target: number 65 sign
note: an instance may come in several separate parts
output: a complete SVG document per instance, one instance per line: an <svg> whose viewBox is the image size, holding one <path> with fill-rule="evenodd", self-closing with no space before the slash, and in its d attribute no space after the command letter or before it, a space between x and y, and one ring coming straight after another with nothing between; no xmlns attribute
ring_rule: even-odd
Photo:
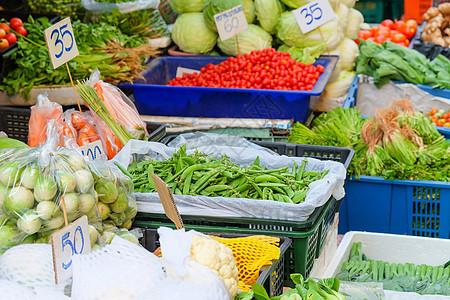
<svg viewBox="0 0 450 300"><path fill-rule="evenodd" d="M46 29L45 29L44 33L52 65L54 69L69 61L75 57L79 54L75 40L71 23L69 18L65 18L56 24Z"/></svg>

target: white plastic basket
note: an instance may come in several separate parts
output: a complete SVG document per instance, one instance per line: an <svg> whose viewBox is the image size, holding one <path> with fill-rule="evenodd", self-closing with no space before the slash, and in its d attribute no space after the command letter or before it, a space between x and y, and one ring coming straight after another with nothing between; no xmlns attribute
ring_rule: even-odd
<svg viewBox="0 0 450 300"><path fill-rule="evenodd" d="M335 277L340 271L344 262L349 260L351 249L354 242L362 242L362 252L369 258L373 260L380 260L391 263L402 263L425 264L435 266L444 264L449 260L450 246L450 240L444 239L420 237L401 235L374 233L365 232L351 231L346 233L333 258L323 275L324 278Z"/></svg>

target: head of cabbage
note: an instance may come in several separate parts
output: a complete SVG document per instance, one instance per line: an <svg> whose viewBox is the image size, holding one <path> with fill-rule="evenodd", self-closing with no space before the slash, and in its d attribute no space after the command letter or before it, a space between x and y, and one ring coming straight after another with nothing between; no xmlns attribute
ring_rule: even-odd
<svg viewBox="0 0 450 300"><path fill-rule="evenodd" d="M315 1L313 0L281 0L283 3L292 8L298 8L307 4L310 2ZM340 2L340 0L329 0L330 4L334 10L336 9Z"/></svg>
<svg viewBox="0 0 450 300"><path fill-rule="evenodd" d="M253 0L242 0L244 5L243 10L244 8L244 13L248 24L250 24L254 22L256 16L255 15L255 4Z"/></svg>
<svg viewBox="0 0 450 300"><path fill-rule="evenodd" d="M321 43L325 40L327 45L328 50L333 50L340 44L344 36L339 24L339 19L336 18L309 32L305 34L303 34L299 27L293 14L291 11L286 11L279 17L276 27L277 33L277 37L287 45L302 48L315 46Z"/></svg>
<svg viewBox="0 0 450 300"><path fill-rule="evenodd" d="M181 14L189 12L200 12L202 11L205 0L170 0L170 5L173 10L179 14Z"/></svg>
<svg viewBox="0 0 450 300"><path fill-rule="evenodd" d="M242 0L206 0L204 4L203 10L203 14L205 22L208 28L212 31L217 32L216 25L214 19L214 15L218 14L230 9L236 6L241 5L244 10L244 4Z"/></svg>
<svg viewBox="0 0 450 300"><path fill-rule="evenodd" d="M272 47L272 38L270 34L260 27L256 25L249 24L247 30L238 34L239 52L241 53L238 53L236 38L230 38L224 41L219 38L218 37L217 42L218 46L223 53L234 56L241 55L248 53L254 50L261 50Z"/></svg>
<svg viewBox="0 0 450 300"><path fill-rule="evenodd" d="M255 9L257 18L261 27L265 30L271 34L276 34L276 23L278 19L281 15L284 10L283 6L279 0L255 0Z"/></svg>
<svg viewBox="0 0 450 300"><path fill-rule="evenodd" d="M213 32L207 27L202 13L198 12L193 13L186 13L179 16L175 22L172 33L172 39L182 51L195 54L206 53L212 50L216 43L217 33Z"/></svg>
<svg viewBox="0 0 450 300"><path fill-rule="evenodd" d="M302 48L292 47L285 45L281 45L277 50L283 52L287 52L292 56L290 57L300 62L307 64L310 63L314 63L317 57L318 58L326 49L325 42L320 43L316 45L317 46Z"/></svg>

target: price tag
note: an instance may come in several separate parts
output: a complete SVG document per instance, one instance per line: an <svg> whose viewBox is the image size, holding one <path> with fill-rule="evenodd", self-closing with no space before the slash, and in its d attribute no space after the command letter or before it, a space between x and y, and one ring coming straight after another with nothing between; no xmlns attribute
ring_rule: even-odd
<svg viewBox="0 0 450 300"><path fill-rule="evenodd" d="M52 26L44 30L45 39L47 44L48 49L52 65L54 69L69 61L75 57L79 55L73 32L72 26L69 18L66 18Z"/></svg>
<svg viewBox="0 0 450 300"><path fill-rule="evenodd" d="M241 4L237 6L232 8L228 10L218 14L214 15L214 20L221 40L223 41L228 39L248 29L248 24Z"/></svg>
<svg viewBox="0 0 450 300"><path fill-rule="evenodd" d="M107 158L107 157L103 150L101 140L96 140L98 141L92 142L90 143L80 147L83 156L87 157L87 159L91 161L94 160Z"/></svg>
<svg viewBox="0 0 450 300"><path fill-rule="evenodd" d="M309 3L297 9L292 11L297 22L303 34L305 34L311 31L337 17L336 16L328 0L316 0Z"/></svg>
<svg viewBox="0 0 450 300"><path fill-rule="evenodd" d="M192 69L181 67L179 67L177 68L176 77L182 77L183 75L190 74L201 73L199 72L201 71Z"/></svg>
<svg viewBox="0 0 450 300"><path fill-rule="evenodd" d="M88 222L87 216L82 216L82 217L52 235L51 238L55 276L55 280L56 284L64 281L68 279L72 276L73 269L72 268L72 256L75 254L83 254L91 252L91 247L89 235Z"/></svg>

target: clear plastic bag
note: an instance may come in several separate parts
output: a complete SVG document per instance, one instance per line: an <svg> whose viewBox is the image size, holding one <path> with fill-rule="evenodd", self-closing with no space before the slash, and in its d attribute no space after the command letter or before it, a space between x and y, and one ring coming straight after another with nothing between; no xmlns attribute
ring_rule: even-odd
<svg viewBox="0 0 450 300"><path fill-rule="evenodd" d="M94 187L99 199L98 203L97 203L101 218L105 221L113 221L108 223L119 228L131 229L132 221L137 213L137 206L134 194L133 184L130 178L124 174L110 161L95 160L89 163L89 167L94 175Z"/></svg>
<svg viewBox="0 0 450 300"><path fill-rule="evenodd" d="M4 251L11 247L21 243L48 242L50 235L64 226L64 219L62 201L64 201L68 222L72 222L83 215L87 216L90 224L101 229L101 219L96 204L96 199L94 189L94 179L83 157L77 151L57 146L59 137L54 126L49 126L47 132L48 139L45 143L33 148L18 148L6 149L0 153L0 251Z"/></svg>
<svg viewBox="0 0 450 300"><path fill-rule="evenodd" d="M92 22L105 22L116 25L124 34L133 35L149 38L158 38L164 36L168 37L170 34L167 26L158 8L159 4L159 0L140 0L117 3L109 3L92 0L82 0L81 2L84 7L88 11L87 16Z"/></svg>
<svg viewBox="0 0 450 300"><path fill-rule="evenodd" d="M37 96L37 104L31 107L31 113L29 121L28 146L35 147L42 143L46 142L47 136L46 131L47 125L47 121L52 119L56 121L56 123L62 125L62 120L63 110L61 105L57 103L50 101L46 94L41 94Z"/></svg>
<svg viewBox="0 0 450 300"><path fill-rule="evenodd" d="M376 283L368 282L370 283L362 282L355 282L341 281L340 283L339 292L345 296L345 299L353 299L358 300L362 299L373 300L384 300L385 298L383 287L383 283Z"/></svg>
<svg viewBox="0 0 450 300"><path fill-rule="evenodd" d="M100 73L97 68L91 75L89 81L90 85L93 86L109 111L118 124L123 126L127 132L128 132L136 138L142 140L148 133L145 122L142 121L136 108L129 98L118 88L108 83L103 82L100 78Z"/></svg>

